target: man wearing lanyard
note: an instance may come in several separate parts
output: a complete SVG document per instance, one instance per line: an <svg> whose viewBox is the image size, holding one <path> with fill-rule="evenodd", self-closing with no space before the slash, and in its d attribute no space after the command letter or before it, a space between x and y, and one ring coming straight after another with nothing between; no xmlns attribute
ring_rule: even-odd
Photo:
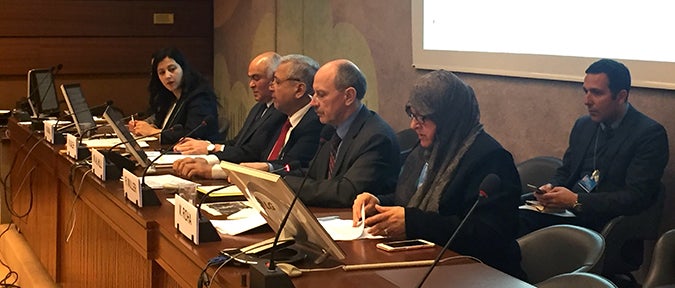
<svg viewBox="0 0 675 288"><path fill-rule="evenodd" d="M563 164L557 171L550 183L539 187L544 193L535 193L536 200L546 207L566 209L572 213L574 217L564 217L527 210L520 210L520 235L548 226L558 224L574 224L600 231L608 221L618 216L636 214L648 208L657 198L661 185L661 179L669 157L667 134L663 126L641 113L627 101L631 85L630 71L623 64L609 59L602 59L588 66L582 87L585 93L584 101L589 114L578 119L571 131L569 145L563 157Z"/></svg>

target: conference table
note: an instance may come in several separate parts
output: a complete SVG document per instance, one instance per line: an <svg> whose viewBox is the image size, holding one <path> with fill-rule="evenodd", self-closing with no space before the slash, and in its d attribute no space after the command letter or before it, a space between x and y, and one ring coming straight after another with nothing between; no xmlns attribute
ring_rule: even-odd
<svg viewBox="0 0 675 288"><path fill-rule="evenodd" d="M162 205L140 208L125 199L122 183L118 180L102 181L91 172L90 167L65 155L64 145L54 145L45 141L41 132L31 130L30 125L23 125L11 118L8 125L12 151L10 203L13 211L12 219L52 278L63 287L195 287L201 273L208 261L225 248L240 248L274 237L273 231L267 225L235 236L221 235L222 240L195 245L174 228L174 207L167 199L174 196L162 190L155 190ZM329 271L307 272L292 280L296 287L414 287L423 276L428 267L346 270L338 268ZM441 264L431 274L424 287L533 287L528 284L483 264L446 250L443 258L458 256ZM380 250L375 247L383 239L363 239L351 241L338 241L347 256L342 262L347 265L358 264L404 262L433 259L440 251L440 247L393 253ZM212 287L249 287L249 268L244 266L227 265L220 269L212 282ZM340 215L347 219L351 213L344 209L310 208L317 215ZM206 270L208 275L214 274L215 266ZM138 168L136 176L143 172Z"/></svg>

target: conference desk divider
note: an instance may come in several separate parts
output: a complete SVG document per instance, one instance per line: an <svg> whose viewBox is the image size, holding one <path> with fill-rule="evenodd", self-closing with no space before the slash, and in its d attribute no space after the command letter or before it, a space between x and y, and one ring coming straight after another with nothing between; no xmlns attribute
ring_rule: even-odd
<svg viewBox="0 0 675 288"><path fill-rule="evenodd" d="M139 208L124 198L122 181L102 181L91 173L89 165L81 165L65 155L63 145L52 145L42 139L43 135L31 132L29 126L19 125L15 119L9 119L11 151L16 154L11 177L12 208L27 215L12 219L52 278L64 287L195 287L202 270L210 259L226 248L240 248L273 237L271 229L266 226L236 236L220 235L223 240L195 245L175 230L173 217L174 207L166 199L173 196L162 191L156 191L163 205ZM395 269L346 271L339 268L331 271L306 273L293 281L296 287L396 287L387 272ZM385 252L375 248L378 239L338 242L347 255L344 264L356 264L411 261L433 259L441 248L392 253ZM464 281L462 287L485 287L485 276L497 287L532 287L525 283L482 264L466 259L447 262L442 269L448 276L448 281ZM248 287L248 267L228 265L219 271L213 287ZM339 213L346 218L350 216L350 211L330 209L312 209L316 214ZM467 267L479 267L477 274L468 273ZM407 271L416 277L423 277L423 272ZM446 251L446 257L458 254ZM215 269L208 269L206 273L212 274ZM432 276L443 277L435 271ZM435 287L432 282L424 287Z"/></svg>

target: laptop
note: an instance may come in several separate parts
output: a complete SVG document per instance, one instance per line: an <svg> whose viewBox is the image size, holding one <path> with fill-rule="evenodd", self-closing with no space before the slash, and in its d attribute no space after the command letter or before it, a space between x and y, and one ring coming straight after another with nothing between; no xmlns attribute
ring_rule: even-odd
<svg viewBox="0 0 675 288"><path fill-rule="evenodd" d="M83 95L80 84L64 84L60 86L63 95L76 128L79 135L85 138L89 135L93 134L96 124L95 120Z"/></svg>
<svg viewBox="0 0 675 288"><path fill-rule="evenodd" d="M133 136L128 129L125 122L126 121L120 112L112 107L108 107L103 114L103 117L114 131L119 139L125 146L127 151L131 154L141 167L145 168L145 167L149 166L150 162L147 155Z"/></svg>

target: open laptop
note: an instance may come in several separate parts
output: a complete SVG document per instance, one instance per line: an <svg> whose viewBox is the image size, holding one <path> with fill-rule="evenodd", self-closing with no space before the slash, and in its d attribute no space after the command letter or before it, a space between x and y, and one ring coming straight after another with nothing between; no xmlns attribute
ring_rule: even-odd
<svg viewBox="0 0 675 288"><path fill-rule="evenodd" d="M50 116L56 116L59 112L59 105L52 73L52 69L32 69L28 71L27 78L27 94L28 102L32 111L32 117L39 118Z"/></svg>
<svg viewBox="0 0 675 288"><path fill-rule="evenodd" d="M85 99L81 90L80 84L62 84L60 87L68 107L70 114L77 129L78 134L82 137L86 137L94 133L93 128L97 125L94 118Z"/></svg>
<svg viewBox="0 0 675 288"><path fill-rule="evenodd" d="M239 188L255 209L259 211L273 230L278 233L282 220L288 211L294 198L295 194L280 175L249 168L233 163L221 161L220 166L228 172L229 180ZM304 204L299 199L294 205L289 218L282 230L281 239L293 239L295 243L309 258L313 258L314 263L318 264L330 258L334 261L344 260L346 256L344 252L337 244ZM239 251L248 251L251 246L250 246ZM286 253L278 253L280 258ZM259 243L252 246L261 246Z"/></svg>
<svg viewBox="0 0 675 288"><path fill-rule="evenodd" d="M147 155L133 136L128 129L125 122L126 121L120 112L112 107L108 107L103 114L103 117L114 131L119 139L125 146L127 151L131 154L141 167L145 168L145 167L149 166L150 162Z"/></svg>

